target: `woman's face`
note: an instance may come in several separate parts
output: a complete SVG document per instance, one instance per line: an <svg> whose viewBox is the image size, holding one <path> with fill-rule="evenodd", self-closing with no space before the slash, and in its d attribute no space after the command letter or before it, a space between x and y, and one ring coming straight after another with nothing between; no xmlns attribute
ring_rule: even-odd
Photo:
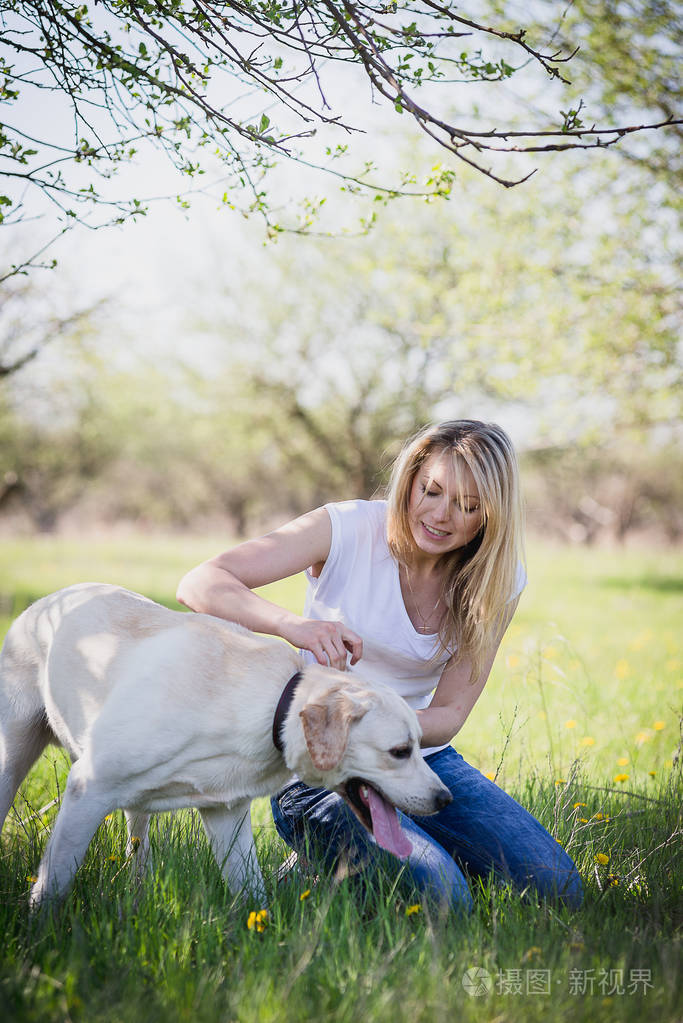
<svg viewBox="0 0 683 1023"><path fill-rule="evenodd" d="M426 459L414 478L409 500L408 515L411 532L416 545L424 554L439 556L462 547L469 543L479 531L482 521L480 496L472 472L461 459L457 477L453 458L448 452L435 452Z"/></svg>

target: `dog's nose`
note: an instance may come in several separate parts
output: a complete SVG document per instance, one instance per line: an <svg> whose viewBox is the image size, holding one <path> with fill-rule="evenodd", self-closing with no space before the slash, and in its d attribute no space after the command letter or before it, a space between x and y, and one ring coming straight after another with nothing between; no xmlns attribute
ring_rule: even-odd
<svg viewBox="0 0 683 1023"><path fill-rule="evenodd" d="M447 789L443 789L436 795L435 799L436 813L443 809L451 803L453 799L451 792Z"/></svg>

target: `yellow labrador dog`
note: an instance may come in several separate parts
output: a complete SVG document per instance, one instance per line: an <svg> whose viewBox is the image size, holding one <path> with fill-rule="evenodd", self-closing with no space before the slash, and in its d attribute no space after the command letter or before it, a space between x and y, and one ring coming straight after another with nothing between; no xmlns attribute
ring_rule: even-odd
<svg viewBox="0 0 683 1023"><path fill-rule="evenodd" d="M32 907L65 893L102 818L116 808L124 808L129 834L128 851L145 863L150 812L197 806L215 855L232 892L248 887L262 900L264 893L262 877L255 857L249 812L251 799L275 792L293 773L309 784L340 792L380 846L404 859L411 846L400 828L395 807L421 815L433 814L451 802L450 792L424 762L419 749L420 730L416 716L403 699L385 687L367 685L355 675L304 663L297 651L277 639L261 636L212 616L171 611L137 594L112 585L88 583L65 588L34 603L11 625L0 656L0 827L29 768L49 742L64 745L73 761L64 797L29 899Z"/></svg>

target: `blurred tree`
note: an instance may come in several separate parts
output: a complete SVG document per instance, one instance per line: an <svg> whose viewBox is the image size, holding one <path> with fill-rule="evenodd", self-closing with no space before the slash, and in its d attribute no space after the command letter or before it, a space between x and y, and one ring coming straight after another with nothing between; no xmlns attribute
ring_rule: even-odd
<svg viewBox="0 0 683 1023"><path fill-rule="evenodd" d="M113 439L100 431L98 405L92 394L92 351L107 301L101 300L74 309L74 285L64 286L53 276L42 287L33 278L9 275L0 279L0 511L22 509L35 528L42 531L53 529L63 514L80 501L84 490L98 478L111 458Z"/></svg>
<svg viewBox="0 0 683 1023"><path fill-rule="evenodd" d="M482 179L464 180L462 199L447 222L436 206L421 208L411 220L389 219L366 241L330 239L303 247L283 239L265 262L241 251L242 273L233 279L222 273L211 248L192 285L193 321L182 331L193 359L184 369L167 352L161 361L131 338L132 361L123 359L125 344L114 325L121 358L72 356L72 381L60 409L51 349L6 379L7 409L0 473L17 497L20 480L35 523L51 525L70 508L103 521L130 519L195 529L228 517L237 531L248 532L331 499L371 495L383 480L382 471L405 436L431 418L468 416L526 423L527 463L534 471L534 520L561 535L588 540L605 531L619 538L655 519L670 537L678 533L675 442L680 435L683 359L680 343L680 291L675 274L675 231L631 190L620 191L621 169L613 158L587 179L559 176L541 201L535 185L514 193L502 207ZM38 416L18 415L15 397L29 376L43 392ZM197 361L202 331L210 338L210 358ZM231 283L217 295L217 279Z"/></svg>
<svg viewBox="0 0 683 1023"><path fill-rule="evenodd" d="M277 465L270 465L266 441L248 414L247 395L238 372L232 371L206 379L192 367L184 367L169 358L162 368L147 359L141 359L133 371L102 367L96 383L100 421L107 434L116 438L117 453L106 473L90 491L90 502L94 512L107 523L122 520L185 528L205 528L206 523L219 522L223 529L227 519L238 534L246 530L247 522L267 515L268 506L284 507L288 496L277 487Z"/></svg>
<svg viewBox="0 0 683 1023"><path fill-rule="evenodd" d="M648 459L676 437L682 421L683 357L680 346L681 308L673 248L675 239L634 193L618 191L619 169L613 162L592 179L588 197L585 182L564 176L541 204L533 194L517 193L502 207L474 180L463 186L463 201L448 222L432 207L408 222L394 218L375 231L371 246L334 241L305 249L283 244L278 258L226 293L222 307L202 298L206 330L222 337L226 376L239 374L244 414L272 444L283 471L299 481L292 503L300 510L322 500L351 495L369 496L381 481L381 471L405 436L434 416L506 416L509 407L530 418L540 468L554 458L565 461L568 443L592 466L615 464L606 493L615 515L593 523L622 537L639 519L628 511L630 489L613 481L626 471L628 446ZM581 488L558 498L564 507L564 522L587 522L585 538L592 534L590 509ZM644 476L630 465L636 491Z"/></svg>
<svg viewBox="0 0 683 1023"><path fill-rule="evenodd" d="M40 532L49 532L55 529L63 516L81 501L88 488L100 479L117 451L115 439L102 430L99 408L90 401L73 409L71 421L49 426L20 417L9 401L6 393L0 392L0 509L5 513L21 510L34 529Z"/></svg>
<svg viewBox="0 0 683 1023"><path fill-rule="evenodd" d="M480 18L470 17L449 0L389 4L280 2L208 3L200 0L101 0L92 6L67 0L0 0L0 100L8 106L0 130L0 174L8 188L0 198L0 214L8 224L35 215L41 193L64 226L98 209L108 223L144 214L146 204L138 198L115 197L105 182L146 143L165 154L191 183L216 165L224 182L222 201L262 215L273 233L282 229L263 183L274 162L283 157L332 173L348 191L366 190L383 198L406 192L449 193L454 171L434 170L421 188L408 175L388 182L372 161L354 174L343 161L349 136L365 125L348 100L359 80L368 86L372 101L409 118L450 156L509 187L521 179L491 167L488 154L559 151L610 146L632 132L671 124L671 112L643 125L632 120L600 127L569 109L520 125L506 121L505 105L492 98L490 119L442 111L442 94L450 102L454 85L472 84L486 91L531 68L546 82L563 84L574 46L539 48L533 33L517 23L498 27L493 3L482 4ZM311 203L295 230L308 230L316 205ZM315 144L310 141L319 128L324 129ZM613 45L606 36L595 45Z"/></svg>
<svg viewBox="0 0 683 1023"><path fill-rule="evenodd" d="M104 300L99 300L74 310L70 301L66 307L64 296L58 296L55 288L40 288L24 275L7 274L0 277L0 381L22 369L44 352L48 346L61 338L73 339L77 336L82 337L93 329L93 316L102 310L106 304Z"/></svg>
<svg viewBox="0 0 683 1023"><path fill-rule="evenodd" d="M579 48L572 60L568 93L584 103L606 123L612 125L623 119L672 120L671 129L666 134L650 135L643 145L634 138L624 140L617 151L624 159L635 164L665 185L668 200L673 202L680 191L683 132L681 121L682 92L680 68L683 39L683 8L679 0L578 0L562 5L562 16L558 20L558 3L554 0L542 0L541 5L536 7L547 30L547 45L566 46L571 43Z"/></svg>
<svg viewBox="0 0 683 1023"><path fill-rule="evenodd" d="M683 373L680 345L681 305L676 269L676 236L633 192L619 193L619 168L612 163L588 181L564 174L540 200L533 190L515 194L502 206L485 186L463 182L463 198L448 221L433 206L407 220L393 218L375 232L371 245L333 240L305 250L283 243L279 254L226 294L222 311L205 295L205 330L216 332L222 323L226 359L239 364L265 399L265 414L277 407L289 431L304 431L323 457L365 491L381 435L400 437L444 403L519 403L543 411L545 438L592 438L607 426L611 432L669 427L680 420ZM363 433L373 454L363 450Z"/></svg>
<svg viewBox="0 0 683 1023"><path fill-rule="evenodd" d="M382 463L390 461L403 437L431 417L435 405L452 392L450 342L437 295L448 290L451 269L431 246L428 270L432 280L422 279L413 259L401 253L397 236L379 231L371 249L342 242L299 250L290 244L238 288L228 290L221 305L202 300L207 331L220 336L224 355L216 355L216 364L227 363L223 375L217 372L215 386L220 389L222 379L240 377L243 413L269 445L290 484L278 492L297 506L351 493L368 497L380 483Z"/></svg>
<svg viewBox="0 0 683 1023"><path fill-rule="evenodd" d="M655 444L609 437L600 444L536 449L523 454L523 474L529 527L534 533L564 541L588 544L607 538L622 543L635 534L645 539L676 543L683 537L683 450L675 437L673 442Z"/></svg>

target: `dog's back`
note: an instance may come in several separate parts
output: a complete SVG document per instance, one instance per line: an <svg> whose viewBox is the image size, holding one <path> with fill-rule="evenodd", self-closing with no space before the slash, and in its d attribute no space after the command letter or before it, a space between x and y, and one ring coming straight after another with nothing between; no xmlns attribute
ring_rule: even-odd
<svg viewBox="0 0 683 1023"><path fill-rule="evenodd" d="M64 678L72 692L78 689L78 682L85 674L88 678L88 688L94 697L104 698L105 692L97 693L98 680L103 687L107 660L115 654L114 634L120 630L137 635L159 629L165 617L173 613L137 594L104 584L85 583L69 587L40 599L24 611L10 627L0 654L0 717L1 721L52 719L52 714L46 709L63 695L52 688L64 689ZM50 662L57 651L61 660L60 671L51 679Z"/></svg>
<svg viewBox="0 0 683 1023"><path fill-rule="evenodd" d="M0 828L19 784L46 745L51 742L67 746L72 756L78 757L81 738L92 716L92 702L101 704L107 696L107 662L115 653L115 632L118 625L135 634L150 628L158 630L170 612L137 594L104 584L85 583L69 587L38 600L23 612L10 627L0 653ZM60 671L51 676L50 665L56 655L60 660ZM80 684L86 678L87 686Z"/></svg>

